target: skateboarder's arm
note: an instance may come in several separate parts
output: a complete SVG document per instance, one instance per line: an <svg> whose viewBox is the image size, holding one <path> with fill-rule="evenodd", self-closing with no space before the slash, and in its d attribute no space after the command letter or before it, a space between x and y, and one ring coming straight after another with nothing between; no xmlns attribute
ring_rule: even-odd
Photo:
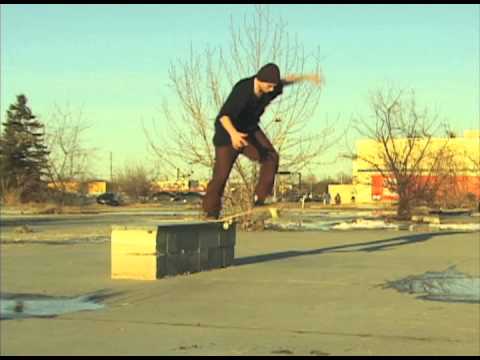
<svg viewBox="0 0 480 360"><path fill-rule="evenodd" d="M225 115L219 119L222 125L228 133L231 136L237 132L238 132L236 128L234 126L229 116Z"/></svg>
<svg viewBox="0 0 480 360"><path fill-rule="evenodd" d="M231 137L233 147L238 150L242 147L248 145L247 141L245 139L248 135L238 131L233 124L232 120L233 118L236 122L239 115L246 105L248 100L247 92L245 87L248 83L245 82L241 83L237 83L233 88L230 94L221 109L219 115L219 121Z"/></svg>
<svg viewBox="0 0 480 360"><path fill-rule="evenodd" d="M248 145L248 143L245 139L247 136L247 134L242 133L237 130L234 126L229 116L225 115L219 119L219 120L222 125L231 137L233 147L236 149L239 149L244 146Z"/></svg>
<svg viewBox="0 0 480 360"><path fill-rule="evenodd" d="M310 81L316 85L320 85L323 81L320 76L320 75L316 73L314 74L297 75L293 74L285 76L282 80L283 86L286 86L291 85L298 82L306 81Z"/></svg>

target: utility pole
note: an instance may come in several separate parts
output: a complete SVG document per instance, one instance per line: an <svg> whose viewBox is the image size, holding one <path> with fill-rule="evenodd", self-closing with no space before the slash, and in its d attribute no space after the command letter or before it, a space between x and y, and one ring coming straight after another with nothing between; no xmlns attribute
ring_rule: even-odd
<svg viewBox="0 0 480 360"><path fill-rule="evenodd" d="M112 185L113 183L113 152L110 152L110 181Z"/></svg>

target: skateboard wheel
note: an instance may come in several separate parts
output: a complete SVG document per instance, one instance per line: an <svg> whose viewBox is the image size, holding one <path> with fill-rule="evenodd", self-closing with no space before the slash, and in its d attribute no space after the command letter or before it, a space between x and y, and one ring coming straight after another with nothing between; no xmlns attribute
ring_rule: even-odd
<svg viewBox="0 0 480 360"><path fill-rule="evenodd" d="M223 228L224 230L228 230L230 225L229 222L224 222L223 224Z"/></svg>

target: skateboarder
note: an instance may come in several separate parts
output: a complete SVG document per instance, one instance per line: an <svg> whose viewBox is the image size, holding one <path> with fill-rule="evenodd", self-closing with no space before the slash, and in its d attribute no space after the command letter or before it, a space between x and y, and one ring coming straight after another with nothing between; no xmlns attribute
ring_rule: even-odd
<svg viewBox="0 0 480 360"><path fill-rule="evenodd" d="M240 153L252 160L260 162L261 166L259 180L255 190L254 206L263 206L266 198L272 193L275 175L278 169L279 157L277 152L259 126L260 118L266 107L278 96L283 93L283 87L300 81L309 80L317 85L321 84L319 74L305 75L291 75L281 78L279 69L276 64L270 63L263 66L256 75L241 80L235 84L230 94L217 115L215 122L215 134L213 140L215 148L215 162L212 178L208 185L203 201L203 209L207 219L218 219L221 209L221 201L226 183L234 163Z"/></svg>

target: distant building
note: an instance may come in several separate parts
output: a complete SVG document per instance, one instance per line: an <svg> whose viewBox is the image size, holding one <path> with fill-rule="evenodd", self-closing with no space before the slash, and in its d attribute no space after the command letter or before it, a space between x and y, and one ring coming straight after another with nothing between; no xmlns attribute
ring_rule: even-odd
<svg viewBox="0 0 480 360"><path fill-rule="evenodd" d="M79 193L81 189L81 184L79 181L73 180L65 180L67 181L59 182L50 182L47 184L48 188L55 189L66 192L67 193Z"/></svg>
<svg viewBox="0 0 480 360"><path fill-rule="evenodd" d="M169 180L155 181L152 185L153 191L183 192L189 192L187 191L196 192L205 192L209 180L200 180L182 179L177 180Z"/></svg>
<svg viewBox="0 0 480 360"><path fill-rule="evenodd" d="M99 195L108 191L109 189L109 184L107 181L103 180L91 180L86 182L87 189L86 193L90 195Z"/></svg>
<svg viewBox="0 0 480 360"><path fill-rule="evenodd" d="M49 188L56 189L60 191L64 191L67 193L84 193L88 195L99 195L105 192L109 191L109 182L103 180L97 180L80 181L76 180L68 180L61 182L49 182L48 185Z"/></svg>
<svg viewBox="0 0 480 360"><path fill-rule="evenodd" d="M378 155L383 153L382 144L370 139L363 139L356 142L357 159L353 161L352 174L353 179L352 184L334 185L329 185L329 194L339 193L343 199L350 199L354 197L356 203L369 203L379 201L393 201L398 199L398 195L388 189L386 179L373 164L381 165ZM452 186L459 193L472 194L480 200L480 130L469 130L464 132L464 137L432 138L429 147L433 152L445 146L454 154L452 161L455 165L456 172L450 176L449 189L442 189L443 192L452 191ZM441 174L430 174L426 172L419 175L419 181L428 179L433 180ZM396 139L395 144L400 148L408 139ZM425 160L425 168L429 168L428 160ZM452 164L443 164L447 167Z"/></svg>

